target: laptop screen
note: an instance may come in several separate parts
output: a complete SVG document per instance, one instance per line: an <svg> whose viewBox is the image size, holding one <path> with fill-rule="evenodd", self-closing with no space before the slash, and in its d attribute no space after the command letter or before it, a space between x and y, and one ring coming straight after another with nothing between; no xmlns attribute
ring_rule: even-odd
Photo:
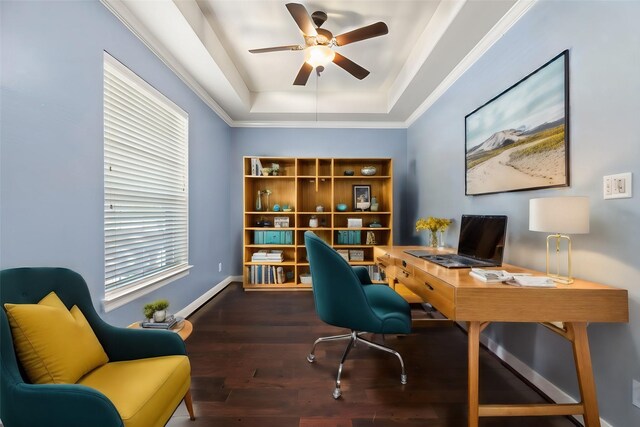
<svg viewBox="0 0 640 427"><path fill-rule="evenodd" d="M463 215L461 220L460 233L458 248L458 254L484 260L490 260L495 261L497 265L501 265L504 251L507 220L507 216L497 215Z"/></svg>

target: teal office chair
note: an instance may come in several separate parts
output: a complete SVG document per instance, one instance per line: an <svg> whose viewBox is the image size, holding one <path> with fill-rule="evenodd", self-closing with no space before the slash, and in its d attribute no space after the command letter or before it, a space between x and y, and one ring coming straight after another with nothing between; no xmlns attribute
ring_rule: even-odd
<svg viewBox="0 0 640 427"><path fill-rule="evenodd" d="M79 274L65 268L14 268L0 271L0 418L6 427L32 427L39 426L62 427L127 427L114 404L98 390L78 384L30 384L16 356L9 324L3 303L34 304L53 290L68 308L75 304L82 311L108 356L111 362L175 355L186 355L185 344L177 334L166 331L147 331L140 329L117 328L106 323L100 318L94 309L86 282ZM168 409L167 418L184 397L179 395L172 400L176 405ZM188 396L187 407L193 420L190 392ZM148 424L164 425L168 418Z"/></svg>
<svg viewBox="0 0 640 427"><path fill-rule="evenodd" d="M331 247L312 232L306 231L304 237L311 272L313 291L316 311L321 320L331 325L352 330L349 334L317 338L307 359L312 364L315 360L315 348L318 343L330 341L349 340L339 365L333 397L337 399L341 396L340 381L344 363L352 347L359 343L393 354L399 359L401 367L401 384L406 384L407 376L403 360L398 352L390 348L367 340L361 336L365 333L390 334L407 334L411 332L411 317L409 304L398 294L386 285L377 285L372 283L366 268L362 267L352 267Z"/></svg>

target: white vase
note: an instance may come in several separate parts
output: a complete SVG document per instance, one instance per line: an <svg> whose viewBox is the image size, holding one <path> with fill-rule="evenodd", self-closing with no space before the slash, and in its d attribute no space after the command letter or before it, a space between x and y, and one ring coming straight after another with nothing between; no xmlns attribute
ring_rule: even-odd
<svg viewBox="0 0 640 427"><path fill-rule="evenodd" d="M440 230L438 233L438 248L441 249L445 248L444 231Z"/></svg>
<svg viewBox="0 0 640 427"><path fill-rule="evenodd" d="M166 318L166 310L162 310L158 311L155 311L153 315L153 318L154 322L164 322Z"/></svg>

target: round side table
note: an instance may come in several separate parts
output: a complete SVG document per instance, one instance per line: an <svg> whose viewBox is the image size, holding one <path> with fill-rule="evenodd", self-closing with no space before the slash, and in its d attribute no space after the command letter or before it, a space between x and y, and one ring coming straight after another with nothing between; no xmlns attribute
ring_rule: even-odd
<svg viewBox="0 0 640 427"><path fill-rule="evenodd" d="M191 322L185 319L180 329L175 328L173 329L166 329L178 334L185 342L189 336L190 336L193 330L193 326ZM126 328L142 329L139 322L134 322ZM163 328L158 330L164 330Z"/></svg>

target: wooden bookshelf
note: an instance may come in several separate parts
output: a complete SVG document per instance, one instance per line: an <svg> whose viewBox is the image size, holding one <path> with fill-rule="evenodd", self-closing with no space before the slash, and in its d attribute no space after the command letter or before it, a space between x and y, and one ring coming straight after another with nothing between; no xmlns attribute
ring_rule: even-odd
<svg viewBox="0 0 640 427"><path fill-rule="evenodd" d="M312 285L301 283L300 275L309 274L309 265L304 244L304 231L311 230L337 250L360 251L365 255L363 260L353 259L349 261L351 265L375 266L373 248L377 245L387 246L393 244L393 181L392 160L388 158L302 158L280 157L243 157L244 179L243 191L244 209L243 248L243 281L245 290L310 290ZM378 210L355 211L353 200L353 185L365 185L371 187L371 197L377 198ZM259 250L280 250L283 254L283 262L252 262L252 255ZM278 175L252 175L252 159L258 159L263 168L271 168L273 164L279 165ZM274 273L270 266L281 267L283 271L284 283L254 283L265 280ZM376 175L362 176L361 169L366 166L376 166ZM288 227L280 228L275 227L276 218L286 217L289 221ZM362 227L348 227L348 218L358 218L362 220ZM344 233L352 233L353 242L342 242ZM261 210L256 210L258 192L261 192ZM366 243L368 233L375 238L375 245ZM338 211L336 206L342 203L348 207L345 212ZM318 227L309 226L312 218L317 219ZM355 171L353 176L345 176L347 170ZM284 243L273 243L287 240L287 234L279 233L289 233L291 238ZM380 227L368 227L372 223L378 223ZM281 208L278 212L273 210L276 204ZM292 209L287 212L281 210L286 206ZM315 210L319 206L323 207L322 213ZM270 192L268 199L265 190ZM261 274L256 277L259 268Z"/></svg>

